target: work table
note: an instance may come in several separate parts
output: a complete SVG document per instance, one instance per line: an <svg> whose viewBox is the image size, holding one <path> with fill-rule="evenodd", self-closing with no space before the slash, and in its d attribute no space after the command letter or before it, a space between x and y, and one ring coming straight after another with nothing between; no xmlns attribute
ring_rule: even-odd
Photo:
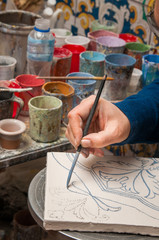
<svg viewBox="0 0 159 240"><path fill-rule="evenodd" d="M68 150L72 148L72 146L68 140L65 136L65 133L66 127L65 127L61 125L61 129L59 138L55 141L54 142L46 143L37 142L32 139L29 134L29 118L21 116L17 119L24 121L27 127L27 128L26 132L22 135L22 140L19 148L15 150L7 150L0 147L0 169L1 169L18 164L33 160L42 157L46 156L46 153L50 151L64 151Z"/></svg>

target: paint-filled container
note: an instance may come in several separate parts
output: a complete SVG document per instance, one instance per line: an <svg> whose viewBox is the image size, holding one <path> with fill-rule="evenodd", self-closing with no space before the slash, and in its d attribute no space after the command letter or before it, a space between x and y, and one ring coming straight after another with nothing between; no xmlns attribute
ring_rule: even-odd
<svg viewBox="0 0 159 240"><path fill-rule="evenodd" d="M17 60L17 65L15 71L15 76L26 73L26 66L27 64L26 59L27 43L27 39L28 35L33 28L36 19L41 17L41 16L34 13L29 12L20 10L7 10L9 11L4 11L0 12L0 55L7 55L13 57Z"/></svg>
<svg viewBox="0 0 159 240"><path fill-rule="evenodd" d="M72 56L71 65L70 73L73 72L77 72L79 71L79 67L80 53L86 51L86 48L80 45L68 44L63 45L62 47L67 49L72 52Z"/></svg>
<svg viewBox="0 0 159 240"><path fill-rule="evenodd" d="M42 95L44 96L39 96L31 98L28 103L29 107L30 127L30 135L35 141L44 142L51 142L56 140L59 138L61 122L62 102L61 100L55 97L51 96L46 96Z"/></svg>
<svg viewBox="0 0 159 240"><path fill-rule="evenodd" d="M151 46L143 43L133 42L129 42L131 43L127 43L125 47L125 54L127 54L135 58L136 60L135 68L137 68L141 70L142 68L142 57L145 55L149 54L151 49Z"/></svg>
<svg viewBox="0 0 159 240"><path fill-rule="evenodd" d="M127 42L137 42L138 40L137 36L136 36L132 34L126 33L121 33L120 35L119 33L119 38L120 38L126 41Z"/></svg>
<svg viewBox="0 0 159 240"><path fill-rule="evenodd" d="M86 72L91 74L95 76L104 76L105 72L105 57L106 55L102 53L95 51L86 51L80 54L80 72ZM97 81L96 88L99 88L100 82L101 81Z"/></svg>
<svg viewBox="0 0 159 240"><path fill-rule="evenodd" d="M9 56L0 56L0 80L9 80L14 78L15 73L15 69L17 62L18 61L14 58Z"/></svg>
<svg viewBox="0 0 159 240"><path fill-rule="evenodd" d="M111 36L118 37L119 35L119 34L109 31L102 29L94 31L91 32L88 32L87 36L90 40L90 42L88 46L88 50L96 51L97 49L97 45L96 47L97 43L96 42L97 38L105 36Z"/></svg>
<svg viewBox="0 0 159 240"><path fill-rule="evenodd" d="M157 78L159 77L159 55L153 54L147 54L149 55L144 55L142 58L142 73L143 71L142 80L142 87L146 86L150 84L152 82Z"/></svg>
<svg viewBox="0 0 159 240"><path fill-rule="evenodd" d="M54 49L53 60L51 68L51 72L50 75L53 76L66 76L70 72L72 56L72 52L65 48L59 47L60 48L56 47Z"/></svg>
<svg viewBox="0 0 159 240"><path fill-rule="evenodd" d="M54 81L56 82L48 82L43 85L42 90L44 95L53 96L59 98L62 102L63 103L62 108L62 120L66 123L68 122L67 115L69 111L73 108L73 99L74 93L75 91L73 87L67 83L62 82L58 81Z"/></svg>
<svg viewBox="0 0 159 240"><path fill-rule="evenodd" d="M38 77L35 75L27 74L23 74L16 77L16 81L22 89L23 88L31 88L33 89L29 91L21 92L20 91L19 96L24 102L24 106L21 112L21 115L28 116L29 114L29 109L28 104L29 100L33 97L42 95L42 86L45 82L45 80L43 79L39 79L35 78Z"/></svg>
<svg viewBox="0 0 159 240"><path fill-rule="evenodd" d="M98 51L105 54L118 53L123 53L125 49L126 42L124 40L117 37L111 36L105 36L97 38L97 51Z"/></svg>
<svg viewBox="0 0 159 240"><path fill-rule="evenodd" d="M106 72L108 75L109 76L114 78L114 80L112 81L106 81L103 92L102 96L108 100L112 101L117 100L122 100L127 96L127 92L129 85L133 69L136 62L136 59L132 57L125 54L115 53L113 54L108 54L105 59L106 59Z"/></svg>
<svg viewBox="0 0 159 240"><path fill-rule="evenodd" d="M73 100L73 107L77 106L82 100L93 94L94 94L96 84L96 80L79 80L75 80L69 79L69 77L86 77L91 78L89 77L94 77L93 75L88 73L82 72L74 72L67 75L68 77L68 82L75 90L75 94Z"/></svg>

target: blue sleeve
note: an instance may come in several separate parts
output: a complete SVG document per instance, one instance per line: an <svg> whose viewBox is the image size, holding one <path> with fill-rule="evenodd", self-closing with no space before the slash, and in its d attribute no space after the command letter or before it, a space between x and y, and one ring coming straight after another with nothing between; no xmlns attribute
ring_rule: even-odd
<svg viewBox="0 0 159 240"><path fill-rule="evenodd" d="M159 142L159 79L156 79L149 85L143 88L138 94L134 95L131 96L120 102L114 104L128 117L131 125L131 129L129 137L124 141L120 144L147 143L155 143Z"/></svg>

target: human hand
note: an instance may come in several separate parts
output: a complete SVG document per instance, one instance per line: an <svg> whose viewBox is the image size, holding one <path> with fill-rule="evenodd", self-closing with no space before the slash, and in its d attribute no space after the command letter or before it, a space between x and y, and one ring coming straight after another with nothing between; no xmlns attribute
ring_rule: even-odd
<svg viewBox="0 0 159 240"><path fill-rule="evenodd" d="M104 154L101 148L109 145L114 143L118 143L124 140L129 136L130 130L130 123L128 119L124 113L120 109L110 102L104 99L100 98L94 115L90 125L88 134L82 138L84 128L91 109L93 105L95 98L94 94L84 100L76 107L69 112L68 117L69 120L68 125L66 132L66 136L74 147L77 148L81 144L84 149L82 149L82 152L85 157L88 157L90 153L91 153L97 156L103 156Z"/></svg>

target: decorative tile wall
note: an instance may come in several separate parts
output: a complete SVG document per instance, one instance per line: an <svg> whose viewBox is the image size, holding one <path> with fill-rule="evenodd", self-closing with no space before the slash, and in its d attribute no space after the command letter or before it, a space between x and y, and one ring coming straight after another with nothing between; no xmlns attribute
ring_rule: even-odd
<svg viewBox="0 0 159 240"><path fill-rule="evenodd" d="M74 35L86 35L91 29L91 22L96 19L99 19L102 24L106 20L114 20L117 24L117 33L131 33L139 37L139 41L149 44L153 46L157 45L159 48L159 41L157 41L154 35L150 30L149 26L146 19L146 15L150 9L152 5L154 0L57 0L57 4L56 7L59 8L59 7L63 9L65 16L65 28L70 29Z"/></svg>

